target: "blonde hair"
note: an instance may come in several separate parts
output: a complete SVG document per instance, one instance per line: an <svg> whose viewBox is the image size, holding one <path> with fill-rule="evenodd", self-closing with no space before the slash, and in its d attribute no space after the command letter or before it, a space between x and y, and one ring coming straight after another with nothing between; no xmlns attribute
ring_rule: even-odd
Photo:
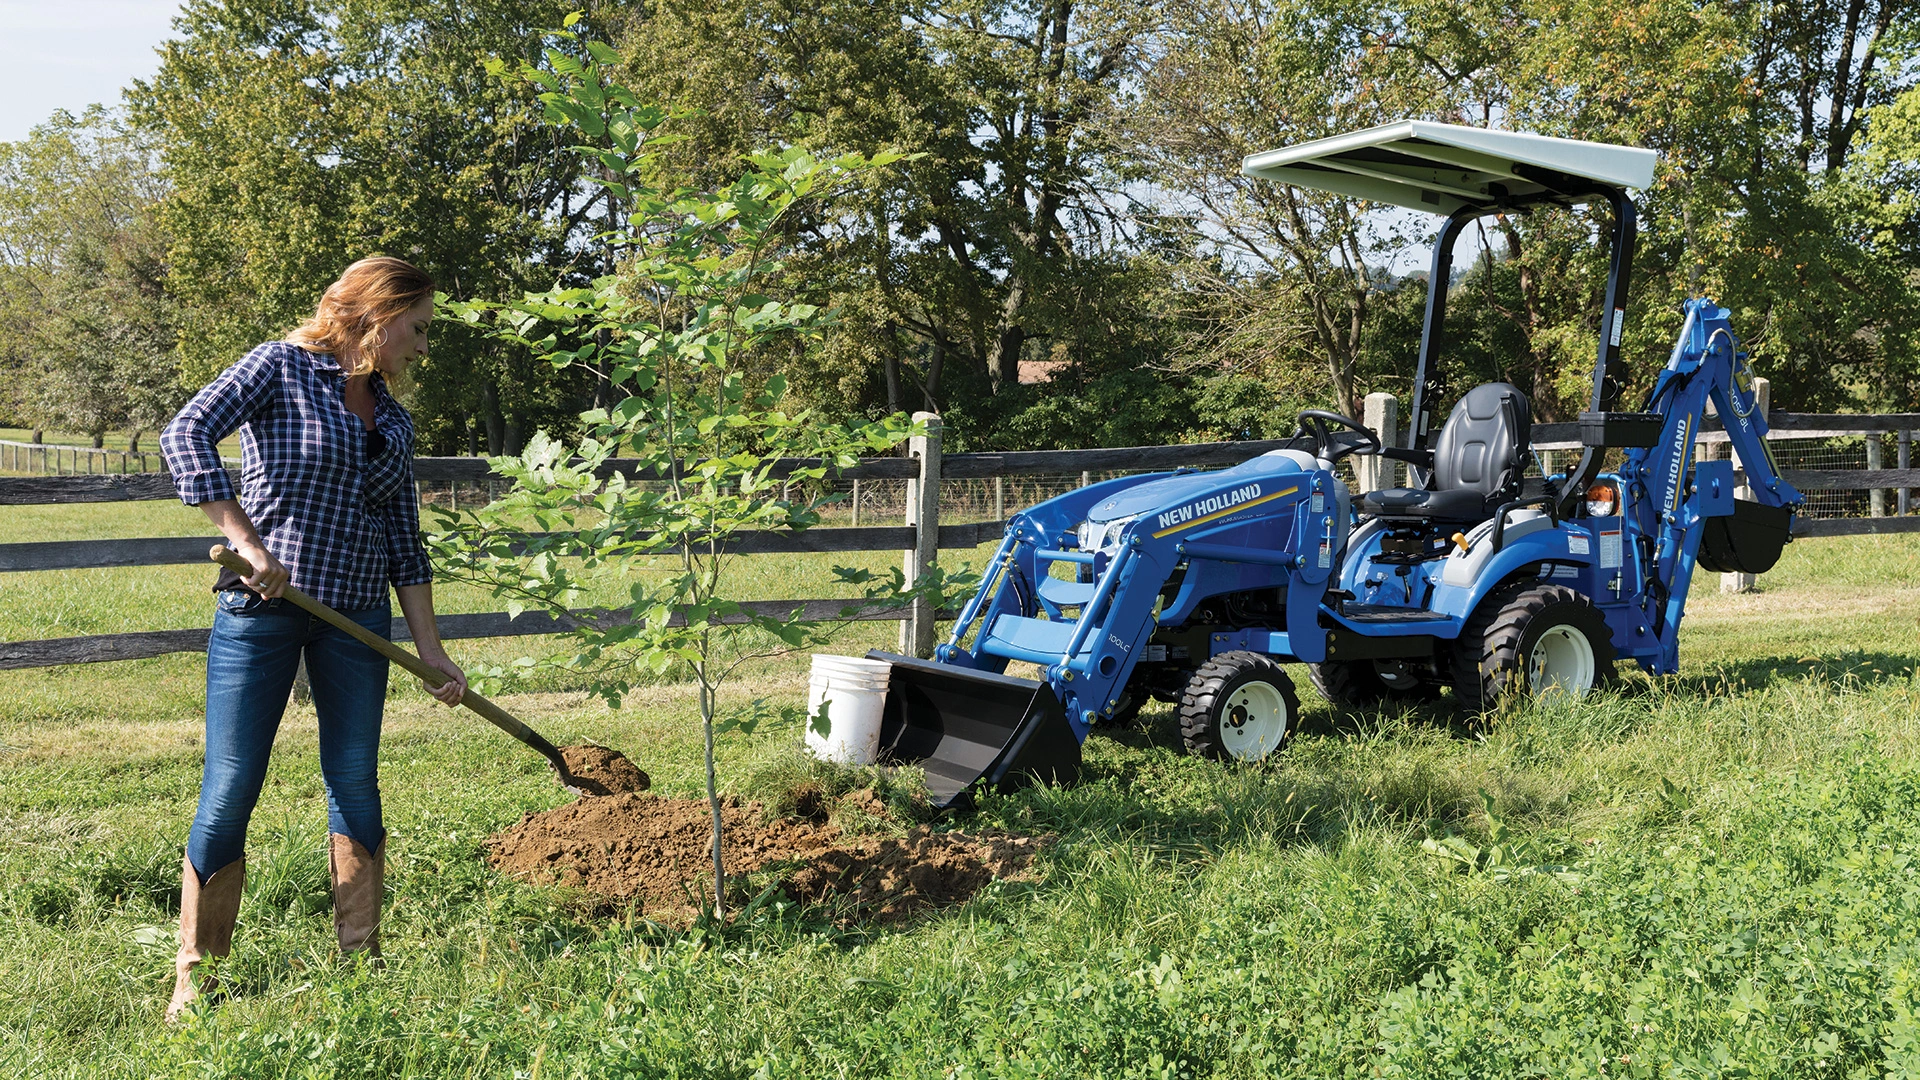
<svg viewBox="0 0 1920 1080"><path fill-rule="evenodd" d="M386 343L386 326L436 291L430 276L403 259L376 255L354 262L326 289L313 315L285 337L288 342L311 350L334 355L349 376L372 372L375 352ZM351 369L344 351L351 347Z"/></svg>

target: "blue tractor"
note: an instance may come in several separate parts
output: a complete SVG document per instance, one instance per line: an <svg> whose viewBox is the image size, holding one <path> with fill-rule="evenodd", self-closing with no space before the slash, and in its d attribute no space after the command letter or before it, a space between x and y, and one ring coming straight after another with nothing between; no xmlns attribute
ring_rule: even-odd
<svg viewBox="0 0 1920 1080"><path fill-rule="evenodd" d="M874 652L892 665L881 743L889 759L923 764L935 803L951 806L979 784L1007 788L1032 779L1068 783L1078 775L1081 744L1096 724L1134 712L1148 697L1176 704L1186 746L1207 758L1258 760L1280 749L1298 724L1299 698L1285 665L1303 662L1316 689L1340 705L1435 695L1446 686L1468 707L1487 708L1509 694L1580 696L1605 683L1623 658L1654 674L1677 670L1677 637L1694 568L1761 573L1777 561L1802 498L1776 471L1729 314L1708 299L1689 300L1672 353L1639 411L1620 411L1621 336L1636 233L1636 207L1626 191L1652 182L1654 151L1411 120L1248 157L1247 176L1444 215L1435 246L1409 426L1403 441L1334 412L1304 411L1293 443L1228 469L1131 476L1085 487L1016 513L976 592L930 661ZM1611 247L1589 411L1579 414L1582 455L1570 472L1530 477L1531 403L1516 386L1490 382L1460 393L1440 425L1433 422L1448 393L1439 359L1454 243L1468 224L1485 215L1601 201L1611 206ZM1411 485L1352 496L1335 465L1354 454L1407 463ZM1732 461L1694 461L1694 443L1712 405L1745 468L1749 497L1738 498ZM1008 676L1012 660L1037 666L1038 680Z"/></svg>

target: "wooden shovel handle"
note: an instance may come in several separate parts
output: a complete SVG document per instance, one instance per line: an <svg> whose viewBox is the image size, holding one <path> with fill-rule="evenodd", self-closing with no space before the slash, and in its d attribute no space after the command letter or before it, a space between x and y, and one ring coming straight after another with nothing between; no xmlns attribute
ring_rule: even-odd
<svg viewBox="0 0 1920 1080"><path fill-rule="evenodd" d="M284 589L283 598L353 637L421 679L431 687L439 687L450 680L449 676L310 596L290 585ZM463 693L460 703L543 755L565 779L570 775L558 750L546 739L500 707L470 688ZM254 574L254 568L242 557L223 545L214 545L209 558L245 578Z"/></svg>

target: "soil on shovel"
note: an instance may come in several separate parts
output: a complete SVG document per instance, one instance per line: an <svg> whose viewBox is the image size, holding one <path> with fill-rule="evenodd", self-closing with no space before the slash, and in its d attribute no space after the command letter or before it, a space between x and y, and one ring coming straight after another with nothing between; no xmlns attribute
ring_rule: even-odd
<svg viewBox="0 0 1920 1080"><path fill-rule="evenodd" d="M566 764L572 786L584 795L600 797L646 791L650 785L650 777L620 752L598 745L574 745L558 748L562 759Z"/></svg>
<svg viewBox="0 0 1920 1080"><path fill-rule="evenodd" d="M921 826L904 838L847 837L831 825L789 819L763 820L762 807L732 798L723 803L726 869L734 877L782 863L799 864L784 880L784 892L798 902L828 904L841 919L896 922L926 909L962 902L995 878L1023 878L1041 842L1027 837L932 832ZM556 884L582 889L621 909L630 905L662 921L682 922L699 907L711 888L710 822L707 802L630 793L587 799L531 815L491 838L489 863L502 872L538 884Z"/></svg>

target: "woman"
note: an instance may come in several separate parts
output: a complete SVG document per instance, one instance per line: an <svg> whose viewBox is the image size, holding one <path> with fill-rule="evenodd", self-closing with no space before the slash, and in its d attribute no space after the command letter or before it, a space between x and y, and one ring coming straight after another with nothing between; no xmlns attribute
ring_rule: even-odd
<svg viewBox="0 0 1920 1080"><path fill-rule="evenodd" d="M227 955L244 882L245 830L263 783L274 737L303 651L318 719L320 760L327 793L336 932L343 954L365 949L377 958L385 836L377 780L377 755L389 664L376 651L279 598L295 586L384 637L391 625L387 586L392 585L421 659L452 677L432 694L452 706L465 690L465 676L443 650L435 625L430 568L420 537L412 464L415 428L388 388L426 348L427 327L433 316L433 283L422 271L399 259L375 256L352 264L325 292L313 316L284 340L261 345L199 392L165 428L161 445L181 500L202 509L254 571L245 578L225 570L215 586L216 612L208 649L205 760L201 792L183 863L181 940L169 1021L199 995L192 971L205 957ZM241 489L237 494L216 450L219 440L238 430L242 448Z"/></svg>

